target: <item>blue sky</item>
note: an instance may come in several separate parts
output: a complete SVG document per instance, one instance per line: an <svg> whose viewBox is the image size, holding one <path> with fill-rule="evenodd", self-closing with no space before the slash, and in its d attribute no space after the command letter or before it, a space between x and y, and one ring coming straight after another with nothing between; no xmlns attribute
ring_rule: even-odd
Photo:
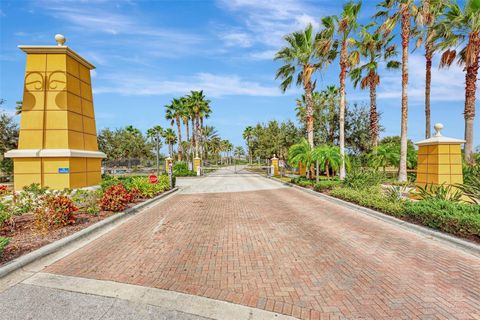
<svg viewBox="0 0 480 320"><path fill-rule="evenodd" d="M237 0L197 1L157 1L57 0L15 1L1 0L0 5L0 97L7 100L6 110L11 112L22 96L25 56L16 46L22 44L28 45L55 44L53 34L60 33L67 37L67 45L97 66L93 74L94 100L98 129L119 127L131 124L144 130L157 124L167 127L163 107L173 98L201 88L212 101L213 114L207 123L216 127L222 136L237 145L244 145L241 135L245 126L274 119L280 120L295 119L295 100L302 92L295 86L283 95L279 89L279 81L274 80L274 74L280 64L272 60L274 53L284 44L282 36L312 23L317 30L321 17L340 12L343 1ZM455 65L448 71L438 69L438 59L434 60L432 94L432 123L441 122L445 124L444 135L463 138L464 74L461 68ZM421 48L410 56L409 119L409 137L415 141L423 139L424 130L424 60ZM378 105L385 130L382 135L397 135L400 131L401 72L382 71L381 85L378 89ZM318 77L317 89L338 82L338 67L336 62ZM368 92L352 88L350 82L347 87L348 102L368 102ZM361 23L368 23L378 1L364 1L361 17ZM477 115L476 123L478 144L480 121Z"/></svg>

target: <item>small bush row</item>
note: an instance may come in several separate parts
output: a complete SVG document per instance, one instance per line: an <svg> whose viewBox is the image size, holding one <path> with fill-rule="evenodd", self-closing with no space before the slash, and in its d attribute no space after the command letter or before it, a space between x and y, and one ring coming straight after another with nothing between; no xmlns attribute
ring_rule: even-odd
<svg viewBox="0 0 480 320"><path fill-rule="evenodd" d="M173 174L178 177L195 176L197 175L195 171L189 170L188 163L184 162L175 162L173 166Z"/></svg>

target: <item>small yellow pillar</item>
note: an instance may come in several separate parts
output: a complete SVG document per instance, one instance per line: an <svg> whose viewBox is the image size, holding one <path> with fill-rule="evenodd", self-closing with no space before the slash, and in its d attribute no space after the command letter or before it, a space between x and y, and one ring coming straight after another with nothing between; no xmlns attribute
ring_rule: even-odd
<svg viewBox="0 0 480 320"><path fill-rule="evenodd" d="M299 175L302 176L306 176L306 166L300 162L299 163L298 167L299 171Z"/></svg>
<svg viewBox="0 0 480 320"><path fill-rule="evenodd" d="M195 157L193 163L193 171L197 173L197 175L201 174L200 170L201 168L201 159L197 157Z"/></svg>
<svg viewBox="0 0 480 320"><path fill-rule="evenodd" d="M101 160L107 156L98 150L90 73L94 66L64 44L66 39L61 35L56 35L57 46L19 46L27 55L23 103L21 117L18 149L7 152L5 156L14 159L14 188L19 191L25 186L35 183L55 189L76 188L98 185L101 180Z"/></svg>
<svg viewBox="0 0 480 320"><path fill-rule="evenodd" d="M440 122L434 125L436 132L434 136L428 139L417 142L416 144L419 148L418 153L417 174L416 185L423 187L430 184L440 185L445 184L449 185L454 184L459 184L463 183L461 144L466 142L463 140L455 139L442 136L440 131L444 128Z"/></svg>
<svg viewBox="0 0 480 320"><path fill-rule="evenodd" d="M170 156L166 158L165 161L165 172L168 173L169 171L170 164L171 165L173 165L172 160L173 162L173 160Z"/></svg>
<svg viewBox="0 0 480 320"><path fill-rule="evenodd" d="M274 153L274 157L271 159L271 163L273 168L273 176L278 176L279 174L279 161L275 154Z"/></svg>

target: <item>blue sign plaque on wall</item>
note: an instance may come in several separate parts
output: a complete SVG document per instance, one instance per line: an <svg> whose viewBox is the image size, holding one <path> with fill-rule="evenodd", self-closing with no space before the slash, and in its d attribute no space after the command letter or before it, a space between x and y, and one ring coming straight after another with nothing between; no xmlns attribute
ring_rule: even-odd
<svg viewBox="0 0 480 320"><path fill-rule="evenodd" d="M58 173L69 173L69 168L58 168Z"/></svg>

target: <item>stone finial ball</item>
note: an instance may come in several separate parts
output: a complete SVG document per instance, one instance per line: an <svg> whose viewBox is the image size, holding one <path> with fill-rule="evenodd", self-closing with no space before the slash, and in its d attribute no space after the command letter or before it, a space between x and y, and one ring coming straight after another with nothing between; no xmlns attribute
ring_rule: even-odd
<svg viewBox="0 0 480 320"><path fill-rule="evenodd" d="M445 127L444 126L442 123L437 123L434 125L434 129L436 130L437 135L440 135L441 130Z"/></svg>
<svg viewBox="0 0 480 320"><path fill-rule="evenodd" d="M55 36L55 40L59 46L63 46L66 41L66 39L63 35L59 34L56 34Z"/></svg>

